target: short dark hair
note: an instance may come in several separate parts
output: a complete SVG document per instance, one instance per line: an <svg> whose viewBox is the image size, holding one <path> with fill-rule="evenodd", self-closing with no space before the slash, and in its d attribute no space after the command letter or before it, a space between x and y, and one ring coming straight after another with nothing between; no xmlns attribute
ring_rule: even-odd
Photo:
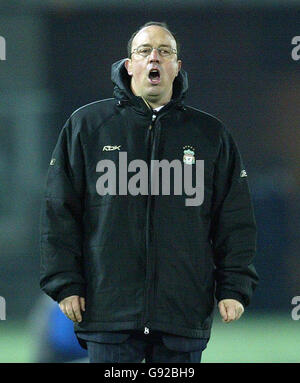
<svg viewBox="0 0 300 383"><path fill-rule="evenodd" d="M169 29L168 25L164 22L160 22L150 21L143 25L138 28L139 29L135 31L130 38L127 45L127 49L128 57L130 58L131 56L132 42L134 38L138 33L141 30L146 27L154 25L159 26L165 29L172 35L175 40L177 49L177 58L179 58L179 56L181 48L180 44L175 34Z"/></svg>

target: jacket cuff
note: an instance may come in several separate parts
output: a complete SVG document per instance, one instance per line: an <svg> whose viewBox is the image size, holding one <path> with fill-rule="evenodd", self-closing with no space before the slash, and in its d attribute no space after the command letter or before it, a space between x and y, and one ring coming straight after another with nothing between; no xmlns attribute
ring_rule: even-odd
<svg viewBox="0 0 300 383"><path fill-rule="evenodd" d="M230 290L223 290L217 294L216 298L218 303L222 300L225 299L234 299L238 301L245 307L249 304L247 302L245 299L240 293Z"/></svg>
<svg viewBox="0 0 300 383"><path fill-rule="evenodd" d="M85 297L85 289L83 285L79 284L72 284L61 290L58 294L56 298L56 301L59 303L65 298L73 295L77 295L81 297Z"/></svg>

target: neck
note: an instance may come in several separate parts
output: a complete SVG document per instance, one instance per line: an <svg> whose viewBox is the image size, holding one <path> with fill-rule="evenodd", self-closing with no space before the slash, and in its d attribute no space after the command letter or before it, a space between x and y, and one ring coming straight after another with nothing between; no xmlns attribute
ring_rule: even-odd
<svg viewBox="0 0 300 383"><path fill-rule="evenodd" d="M150 99L144 96L141 96L141 97L144 101L148 107L149 108L155 109L155 108L166 105L171 99L171 97L166 98L162 100L162 99L157 101L149 100Z"/></svg>
<svg viewBox="0 0 300 383"><path fill-rule="evenodd" d="M145 103L150 105L152 109L154 109L158 107L166 105L170 100L166 102L162 102L154 103L149 101L149 100L147 101L142 97Z"/></svg>
<svg viewBox="0 0 300 383"><path fill-rule="evenodd" d="M154 109L160 106L164 106L165 105L171 100L172 96L172 87L170 90L169 94L164 97L161 98L156 100L152 99L155 97L148 97L144 95L140 94L136 91L135 90L134 83L133 85L131 81L131 89L132 93L136 96L140 96L146 104L149 109L151 108Z"/></svg>

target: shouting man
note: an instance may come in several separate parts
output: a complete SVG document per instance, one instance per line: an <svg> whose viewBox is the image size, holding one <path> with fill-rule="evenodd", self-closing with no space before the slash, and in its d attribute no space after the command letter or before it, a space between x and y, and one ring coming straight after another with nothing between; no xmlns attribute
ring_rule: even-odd
<svg viewBox="0 0 300 383"><path fill-rule="evenodd" d="M113 98L97 101L79 108L68 119L61 132L50 162L41 219L41 289L58 303L64 314L74 322L74 330L81 345L87 349L91 362L175 362L199 362L210 337L215 300L224 323L240 319L259 280L252 262L256 252L256 226L246 173L238 148L230 133L223 123L209 114L184 104L184 97L188 88L187 73L182 69L178 41L165 23L149 22L137 30L128 41L128 57L112 64L112 80L115 86ZM203 161L203 183L204 197L201 204L185 205L186 193L150 193L153 180L147 186L147 193L126 193L118 178L113 176L118 172L126 178L128 171L134 170L137 159L148 165L149 174L153 173L152 160L178 161L195 178L197 161ZM109 163L115 167L106 179L113 187L100 194L97 182ZM170 185L182 186L182 178L178 177L178 167L168 174ZM125 153L132 166L128 167L118 160L120 153ZM158 174L158 178L165 184L166 178Z"/></svg>

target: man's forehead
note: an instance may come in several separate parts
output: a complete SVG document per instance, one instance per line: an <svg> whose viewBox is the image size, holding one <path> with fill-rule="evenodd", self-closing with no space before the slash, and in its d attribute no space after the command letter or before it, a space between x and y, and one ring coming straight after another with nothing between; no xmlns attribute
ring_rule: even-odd
<svg viewBox="0 0 300 383"><path fill-rule="evenodd" d="M158 43L161 45L165 45L176 46L176 42L174 38L170 32L164 28L159 26L148 26L139 31L132 41L132 46L138 46L142 44L147 44L151 45L153 42Z"/></svg>

